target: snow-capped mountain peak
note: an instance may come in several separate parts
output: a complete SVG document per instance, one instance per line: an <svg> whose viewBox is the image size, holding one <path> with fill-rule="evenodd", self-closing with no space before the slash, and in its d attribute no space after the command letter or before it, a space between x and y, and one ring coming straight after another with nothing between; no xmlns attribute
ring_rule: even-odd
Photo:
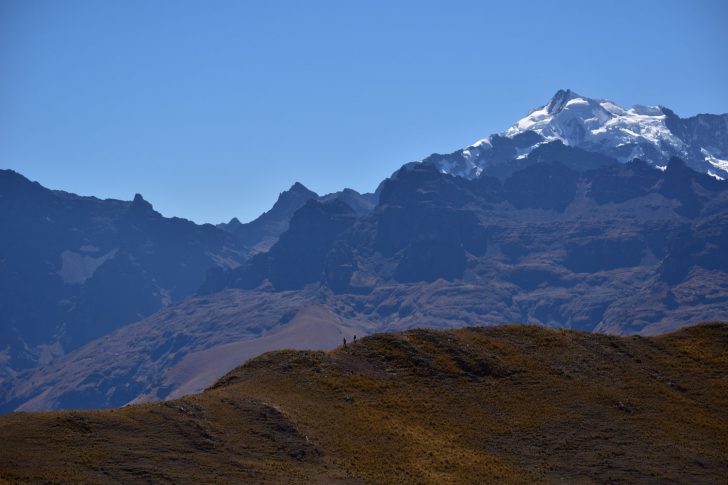
<svg viewBox="0 0 728 485"><path fill-rule="evenodd" d="M565 90L559 90L552 98L548 105L544 107L548 113L553 115L558 113L565 107L567 103L573 100L579 100L584 99L576 93L568 89Z"/></svg>
<svg viewBox="0 0 728 485"><path fill-rule="evenodd" d="M546 141L559 140L566 145L584 148L605 147L616 149L625 146L638 145L644 143L654 146L668 145L680 150L685 144L667 128L665 122L666 116L660 107L643 106L639 105L626 109L609 100L597 100L581 96L570 90L559 90L548 104L533 111L515 124L503 134L508 137L513 137L525 131L533 131L544 137ZM646 153L637 147L633 150L617 150L610 154L623 163Z"/></svg>
<svg viewBox="0 0 728 485"><path fill-rule="evenodd" d="M569 89L557 91L548 103L531 111L505 131L480 140L466 148L446 156L434 155L424 161L437 164L441 171L469 178L476 177L508 162L527 158L533 150L542 145L557 142L567 146L607 156L616 161L624 163L638 157L655 166L663 166L673 157L680 157L695 169L722 178L728 177L728 115L699 115L683 120L668 109L658 106L636 105L630 108L625 108L610 100L584 97Z"/></svg>

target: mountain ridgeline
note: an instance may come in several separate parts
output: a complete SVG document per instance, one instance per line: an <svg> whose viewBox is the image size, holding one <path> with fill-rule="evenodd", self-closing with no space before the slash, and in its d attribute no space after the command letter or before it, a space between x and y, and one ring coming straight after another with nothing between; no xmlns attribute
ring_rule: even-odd
<svg viewBox="0 0 728 485"><path fill-rule="evenodd" d="M288 228L293 214L311 200L315 200L324 202L338 200L344 202L360 216L372 211L377 201L377 196L373 193L361 194L351 189L346 189L342 191L321 196L306 188L303 184L297 182L286 191L281 193L273 207L251 222L243 224L235 217L227 223L218 224L217 227L232 234L254 254L268 250Z"/></svg>
<svg viewBox="0 0 728 485"><path fill-rule="evenodd" d="M163 217L138 193L132 201L105 200L49 190L10 170L0 172L0 224L4 234L0 241L0 345L5 357L0 363L0 382L20 370L48 361L124 325L140 319L195 292L211 266L234 267L245 259L244 250L235 238L209 225L200 226L184 219Z"/></svg>
<svg viewBox="0 0 728 485"><path fill-rule="evenodd" d="M232 223L218 227L209 224L199 225L185 219L163 217L138 193L132 201L104 200L47 189L11 170L1 170L0 175L0 226L5 236L0 239L0 395L21 372L50 362L112 331L148 316L197 292L211 268L233 269L258 251L267 249L287 228L290 217L309 200L320 197L299 183L282 193L273 208L248 224ZM373 194L362 195L348 190L321 198L330 201L345 199L363 211L372 205Z"/></svg>
<svg viewBox="0 0 728 485"><path fill-rule="evenodd" d="M566 323L576 328L631 333L701 318L708 306L724 317L728 263L728 183L691 170L680 159L672 159L662 171L638 159L626 164L608 163L581 172L571 168L582 152L555 142L558 147L540 149L533 162L502 180L486 175L471 180L441 173L432 163L406 165L383 184L377 209L359 219L344 203L310 202L293 217L289 231L266 253L258 255L235 269L215 272L202 287L202 293L212 293L227 288L294 290L315 282L335 293L360 295L364 298L383 286L401 284L416 286L441 280L480 286L483 300L496 299L486 313L488 322L522 320L554 325ZM697 305L693 303L708 286L713 296ZM617 280L624 287L614 288Z"/></svg>
<svg viewBox="0 0 728 485"><path fill-rule="evenodd" d="M728 115L698 115L683 120L667 108L638 106L626 109L606 100L594 100L565 89L507 129L450 154L434 154L419 162L407 163L380 184L375 193L361 194L350 189L321 196L298 183L280 194L274 206L254 221L199 225L183 219L164 217L138 194L133 201L103 200L46 189L9 170L0 171L0 224L9 236L0 240L0 411L104 407L177 397L204 389L226 372L261 352L278 348L327 349L352 336L425 327L448 328L518 322L616 334L656 335L700 322L728 320L728 168Z"/></svg>

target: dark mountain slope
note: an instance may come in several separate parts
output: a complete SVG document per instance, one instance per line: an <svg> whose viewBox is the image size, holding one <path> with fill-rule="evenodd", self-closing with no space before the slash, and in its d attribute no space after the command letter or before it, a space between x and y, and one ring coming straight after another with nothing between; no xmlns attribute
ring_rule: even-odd
<svg viewBox="0 0 728 485"><path fill-rule="evenodd" d="M515 173L531 165L541 163L558 162L577 172L581 172L598 169L610 165L614 165L618 163L616 159L596 152L592 152L576 147L568 146L557 140L539 145L523 158L513 158L493 163L487 172L487 176L497 177L503 180Z"/></svg>
<svg viewBox="0 0 728 485"><path fill-rule="evenodd" d="M272 208L251 222L243 224L237 218L233 218L229 223L218 224L217 227L233 234L247 247L254 252L266 251L274 244L278 237L288 229L290 221L294 213L306 204L309 200L318 198L318 194L306 188L303 184L296 182L293 186L281 193Z"/></svg>
<svg viewBox="0 0 728 485"><path fill-rule="evenodd" d="M212 293L228 287L253 289L268 281L274 290L287 290L301 288L308 284L320 281L322 276L324 260L335 239L355 222L356 214L349 206L337 198L324 202L310 200L294 214L289 228L272 247L268 252L255 255L239 269L223 274L220 268L212 271L200 293Z"/></svg>
<svg viewBox="0 0 728 485"><path fill-rule="evenodd" d="M364 193L362 194L352 189L346 188L344 190L319 197L319 201L325 202L337 199L343 202L353 209L356 214L360 216L370 213L375 207L378 201L378 195L375 193Z"/></svg>
<svg viewBox="0 0 728 485"><path fill-rule="evenodd" d="M3 169L0 173L0 226L4 235L0 240L0 347L4 354L1 363L0 382L19 370L49 361L123 325L140 319L195 292L211 266L232 268L245 258L235 238L209 225L200 226L183 219L162 217L138 193L132 202L97 199L46 189L14 172Z"/></svg>
<svg viewBox="0 0 728 485"><path fill-rule="evenodd" d="M296 182L293 186L281 193L273 207L251 222L242 223L235 217L227 223L218 224L217 227L235 235L253 254L267 251L289 227L294 214L311 200L317 200L321 202L328 202L339 199L353 209L357 215L363 215L372 211L376 205L377 195L371 193L361 194L351 189L345 189L341 191L321 196L306 188L303 184Z"/></svg>
<svg viewBox="0 0 728 485"><path fill-rule="evenodd" d="M728 469L728 325L709 323L657 338L615 337L526 326L468 328L447 332L422 330L373 336L328 353L281 351L264 355L231 372L206 392L179 400L107 411L12 414L0 418L0 479L25 482L78 481L100 483L158 482L355 483L722 483Z"/></svg>
<svg viewBox="0 0 728 485"><path fill-rule="evenodd" d="M316 279L338 294L368 294L381 284L456 281L484 286L484 298L493 284L507 292L506 303L517 311L502 314L504 321L510 319L571 324L590 330L602 322L607 308L639 287L656 289L662 284L686 283L693 267L717 272L716 295L724 300L728 295L720 290L727 276L721 251L728 207L728 184L690 169L676 158L662 172L637 160L628 164L610 164L580 173L557 161L535 162L502 181L485 175L473 180L444 175L430 164L407 165L383 184L377 210L343 226L334 217L308 221L301 216L294 232L269 255L208 282L208 291L229 287L252 288L272 282L270 260L288 261L293 269L306 260L308 277L303 279L278 271L273 288L300 289ZM565 313L553 306L534 311L520 296L538 290L552 293L539 298L551 306L556 298L563 301L569 296L580 299L591 291L590 300L601 300L597 307L590 307L586 319ZM636 319L646 324L659 318L620 314L623 324ZM503 300L494 303L494 308L503 307ZM334 241L323 234L336 235Z"/></svg>

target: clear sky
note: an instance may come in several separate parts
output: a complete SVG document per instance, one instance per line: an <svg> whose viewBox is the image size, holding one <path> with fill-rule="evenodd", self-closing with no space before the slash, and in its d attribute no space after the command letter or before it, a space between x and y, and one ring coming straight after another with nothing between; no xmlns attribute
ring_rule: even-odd
<svg viewBox="0 0 728 485"><path fill-rule="evenodd" d="M402 164L435 152L446 153L503 130L534 107L545 104L558 88L570 88L585 96L611 99L621 104L662 104L684 117L701 112L728 113L728 1L440 1L193 1L133 0L83 1L0 0L0 168L11 168L44 185L81 194L127 199L139 192L165 215L185 217L200 222L223 222L234 216L247 221L270 207L279 193L297 181L322 194L348 187L369 192Z"/></svg>

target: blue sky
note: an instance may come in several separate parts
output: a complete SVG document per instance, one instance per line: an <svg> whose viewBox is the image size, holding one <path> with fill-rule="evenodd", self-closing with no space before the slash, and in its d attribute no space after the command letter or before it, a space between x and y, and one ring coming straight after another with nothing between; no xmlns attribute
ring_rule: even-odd
<svg viewBox="0 0 728 485"><path fill-rule="evenodd" d="M685 117L701 112L728 113L728 1L543 1L523 2L265 1L16 1L0 0L0 168L11 168L46 186L88 195L129 199L138 191L164 215L185 217L200 222L221 222L236 216L247 221L270 207L280 192L298 180L321 194L347 187L368 192L402 164L436 152L447 153L504 129L535 107L546 103L558 88L570 88L586 96L611 99L621 104L663 104Z"/></svg>

